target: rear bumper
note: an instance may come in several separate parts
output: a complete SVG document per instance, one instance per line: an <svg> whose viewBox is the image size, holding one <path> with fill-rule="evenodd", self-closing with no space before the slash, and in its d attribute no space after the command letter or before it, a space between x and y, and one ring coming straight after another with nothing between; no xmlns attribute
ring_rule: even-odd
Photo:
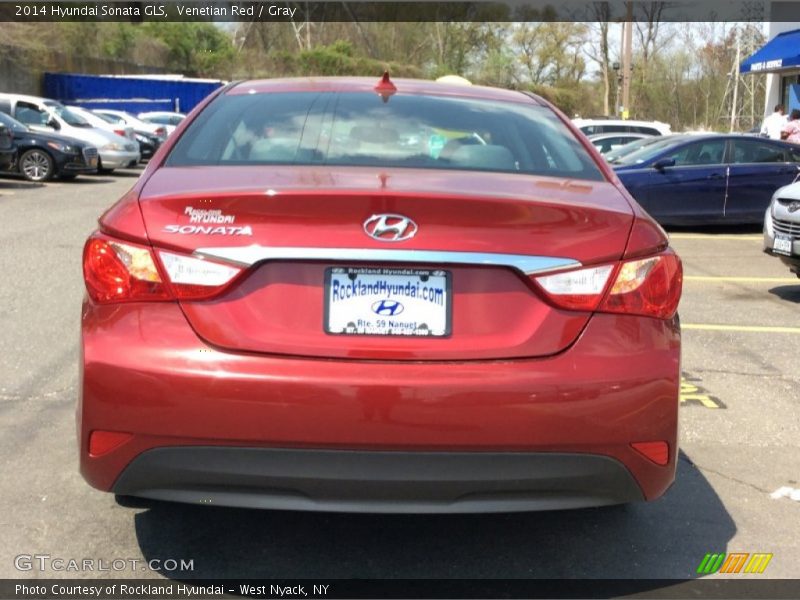
<svg viewBox="0 0 800 600"><path fill-rule="evenodd" d="M509 453L385 452L203 447L156 448L141 454L125 469L113 488L114 493L171 501L250 508L358 512L427 513L497 512L578 508L643 500L642 492L629 472L619 461L603 456L551 453Z"/></svg>
<svg viewBox="0 0 800 600"><path fill-rule="evenodd" d="M646 500L658 498L674 480L677 449L677 418L680 371L680 335L677 321L610 315L594 315L574 345L558 355L534 359L448 362L332 360L218 351L196 336L177 304L164 303L97 306L86 301L83 312L81 395L77 408L81 472L90 485L106 491L152 496L152 490L163 490L164 463L179 459L170 499L193 501L187 490L195 486L206 495L214 485L216 502L244 505L239 487L261 490L261 494L248 493L248 506L269 504L271 480L255 468L257 484L251 485L249 470L237 466L242 449L273 451L259 456L285 456L280 453L293 450L368 452L392 462L392 468L406 474L417 469L416 453L464 454L463 461L484 461L491 454L521 455L507 460L516 470L523 464L534 471L522 480L523 503L531 507L573 506L624 501L630 494L602 481L609 474L594 459L604 457L624 466ZM198 481L185 478L186 454L173 450L212 446L231 479L209 479L199 463ZM600 470L586 480L566 474L566 483L550 476L560 460L552 455L587 455L588 473L596 466ZM89 435L96 430L132 433L129 441L100 456L89 455ZM632 448L631 442L664 440L669 446L669 462L661 467ZM337 496L310 499L301 487L289 495L297 508L313 506L336 508ZM475 494L503 492L485 470L476 476ZM431 506L453 507L470 494L460 487L449 501L427 500ZM367 491L375 484L368 479L347 484ZM513 485L504 492L516 495ZM153 468L152 477L141 475Z"/></svg>

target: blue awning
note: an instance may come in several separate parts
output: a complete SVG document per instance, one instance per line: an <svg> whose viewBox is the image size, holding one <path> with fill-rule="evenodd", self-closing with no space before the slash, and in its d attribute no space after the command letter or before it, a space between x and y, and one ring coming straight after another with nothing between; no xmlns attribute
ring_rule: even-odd
<svg viewBox="0 0 800 600"><path fill-rule="evenodd" d="M740 64L740 73L774 72L794 68L800 68L800 30L794 30L779 34L759 50Z"/></svg>

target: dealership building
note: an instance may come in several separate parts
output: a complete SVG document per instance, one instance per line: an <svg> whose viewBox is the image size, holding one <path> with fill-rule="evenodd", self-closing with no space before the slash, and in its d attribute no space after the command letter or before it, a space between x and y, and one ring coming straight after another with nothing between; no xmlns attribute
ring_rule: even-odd
<svg viewBox="0 0 800 600"><path fill-rule="evenodd" d="M771 114L776 104L781 103L787 110L800 109L800 22L792 22L787 19L798 17L798 3L776 1L771 3L771 20L768 24L768 41L764 46L740 64L740 73L745 74L767 73L766 88L765 116Z"/></svg>

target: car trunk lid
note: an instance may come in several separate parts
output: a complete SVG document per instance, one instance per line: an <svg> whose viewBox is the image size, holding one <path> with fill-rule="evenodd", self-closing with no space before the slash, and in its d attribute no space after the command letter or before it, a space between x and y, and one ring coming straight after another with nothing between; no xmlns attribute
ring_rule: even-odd
<svg viewBox="0 0 800 600"><path fill-rule="evenodd" d="M314 357L398 360L457 360L531 357L557 354L576 340L591 314L555 308L534 290L526 276L535 272L618 260L623 255L632 220L632 208L612 184L495 173L448 172L405 169L279 167L160 168L145 185L140 200L149 236L154 246L247 265L247 277L213 300L182 302L183 311L198 335L213 345L233 350ZM392 301L415 305L396 287L361 296L361 308L340 309L335 291L379 282L397 286L447 288L443 305L431 308L430 319L439 323L443 335L345 335L329 332L335 319L391 317ZM370 237L366 222L379 215L397 215L412 220L417 229L414 236L396 243Z"/></svg>

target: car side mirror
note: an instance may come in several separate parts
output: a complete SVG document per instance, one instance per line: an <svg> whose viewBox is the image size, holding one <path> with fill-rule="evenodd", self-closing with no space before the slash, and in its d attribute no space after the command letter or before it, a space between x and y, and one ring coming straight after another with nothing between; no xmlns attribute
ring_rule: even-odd
<svg viewBox="0 0 800 600"><path fill-rule="evenodd" d="M653 163L652 167L659 171L664 171L665 168L674 166L676 162L674 158L663 158Z"/></svg>
<svg viewBox="0 0 800 600"><path fill-rule="evenodd" d="M51 118L47 121L46 126L53 129L57 131L60 130L60 125L56 119L52 118Z"/></svg>

